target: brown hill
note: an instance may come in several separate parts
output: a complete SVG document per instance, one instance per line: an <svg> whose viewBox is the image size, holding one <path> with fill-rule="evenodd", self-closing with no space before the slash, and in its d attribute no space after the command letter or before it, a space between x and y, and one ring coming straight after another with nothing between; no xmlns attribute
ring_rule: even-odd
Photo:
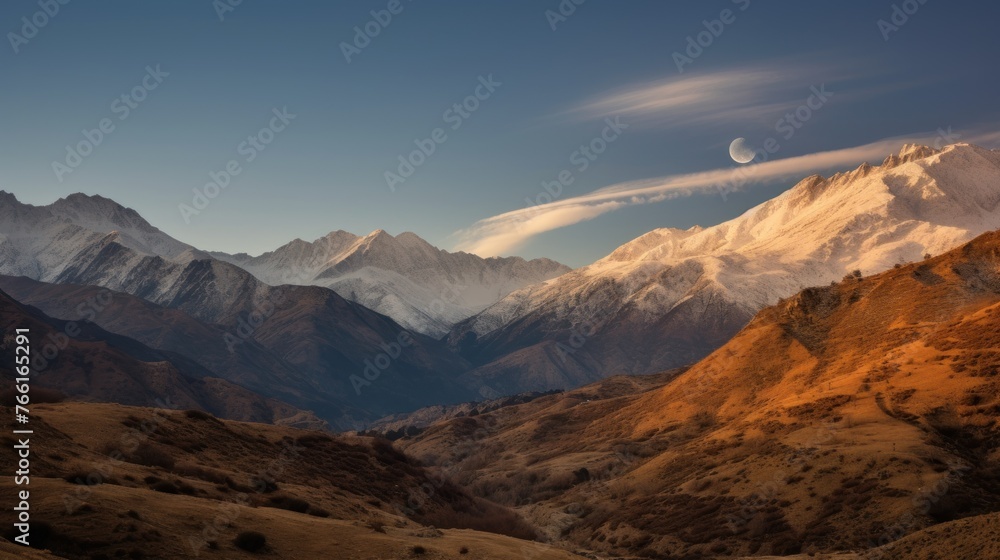
<svg viewBox="0 0 1000 560"><path fill-rule="evenodd" d="M156 350L182 356L197 364L214 375L241 386L289 402L297 402L301 407L310 408L318 386L251 338L240 343L238 352L231 352L227 344L226 330L220 326L201 322L184 311L164 307L128 294L94 286L44 283L25 277L0 276L0 289L21 303L38 308L46 315L76 322L90 322L107 331L131 338Z"/></svg>
<svg viewBox="0 0 1000 560"><path fill-rule="evenodd" d="M59 403L32 407L31 543L66 558L178 558L196 555L212 558L248 558L260 556L239 547L253 545L246 532L259 532L266 540L263 552L267 557L367 559L413 557L503 559L529 554L533 558L555 560L574 557L548 545L501 535L532 536L534 530L507 509L470 496L449 482L438 478L379 439L335 436L270 425L221 421L203 413L162 410L93 403ZM0 502L13 503L15 487L11 477L0 480ZM10 508L0 514L5 538L12 539ZM10 433L13 410L2 407L1 429ZM4 445L10 448L10 436L5 436Z"/></svg>
<svg viewBox="0 0 1000 560"><path fill-rule="evenodd" d="M22 305L0 291L0 327L5 336L0 348L0 375L7 386L1 392L3 404L10 404L14 374L15 346L13 335L16 329L29 329L33 360L32 388L40 391L44 388L76 400L111 402L140 406L170 405L205 410L221 416L250 421L288 423L319 427L325 424L313 415L279 400L267 398L230 382L213 376L211 372L181 355L152 349L133 339L111 333L85 321L64 321L51 318L34 308Z"/></svg>
<svg viewBox="0 0 1000 560"><path fill-rule="evenodd" d="M401 444L413 455L445 466L476 493L516 507L554 537L609 553L655 558L686 558L863 550L942 522L1000 511L1000 468L996 420L1000 405L1000 235L994 231L942 256L866 278L849 277L835 285L810 289L763 311L727 345L661 387L638 394L602 398L599 384L589 399L574 391L480 416L444 422Z"/></svg>

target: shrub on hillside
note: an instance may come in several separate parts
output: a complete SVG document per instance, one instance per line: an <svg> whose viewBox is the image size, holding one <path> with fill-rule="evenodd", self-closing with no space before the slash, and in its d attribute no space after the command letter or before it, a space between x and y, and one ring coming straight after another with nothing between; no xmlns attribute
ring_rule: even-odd
<svg viewBox="0 0 1000 560"><path fill-rule="evenodd" d="M307 501L297 498L289 496L274 496L268 499L270 506L299 513L306 513L311 505Z"/></svg>
<svg viewBox="0 0 1000 560"><path fill-rule="evenodd" d="M222 423L219 419L212 415L206 412L199 410L191 409L184 412L186 417L193 420L212 421L218 423Z"/></svg>
<svg viewBox="0 0 1000 560"><path fill-rule="evenodd" d="M129 462L145 466L156 467L160 467L168 471L173 469L175 465L174 459L167 451L160 447L144 442L139 445L129 458Z"/></svg>
<svg viewBox="0 0 1000 560"><path fill-rule="evenodd" d="M257 552L263 549L266 545L266 537L261 533L254 531L244 531L239 533L234 540L234 544L241 549L250 552Z"/></svg>

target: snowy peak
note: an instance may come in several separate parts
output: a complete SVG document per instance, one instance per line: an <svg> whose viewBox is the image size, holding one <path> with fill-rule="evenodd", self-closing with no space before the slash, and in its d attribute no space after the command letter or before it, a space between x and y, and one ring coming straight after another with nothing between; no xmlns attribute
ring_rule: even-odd
<svg viewBox="0 0 1000 560"><path fill-rule="evenodd" d="M123 206L108 198L77 193L58 200L47 206L37 206L21 203L13 194L1 193L0 198L0 214L4 219L0 226L0 233L12 240L26 235L38 237L27 244L36 244L45 239L58 239L68 244L85 244L114 230L117 242L142 254L160 256L167 259L185 262L195 258L208 258L207 254L202 253L190 246L174 239L151 225L134 210ZM66 252L73 247L65 247Z"/></svg>
<svg viewBox="0 0 1000 560"><path fill-rule="evenodd" d="M908 146L879 166L864 164L852 171L836 174L827 179L817 175L807 177L783 194L748 211L736 219L708 228L687 230L663 229L653 231L626 244L598 263L658 260L666 264L674 264L689 258L731 255L755 259L768 255L786 261L791 257L817 256L816 251L833 251L835 245L840 256L869 273L892 266L898 259L911 260L919 256L916 251L943 252L969 235L997 227L997 208L1000 203L1000 154L964 143L936 150L923 146ZM865 255L864 248L883 244L896 234L918 242L922 248L888 254L883 251Z"/></svg>
<svg viewBox="0 0 1000 560"><path fill-rule="evenodd" d="M644 333L659 353L611 356L588 355L596 363L577 375L606 371L650 372L691 363L700 356L684 352L686 348L711 349L715 342L730 336L758 310L806 287L829 284L856 270L871 274L947 251L987 231L1000 229L1000 153L964 143L937 149L909 144L876 166L867 163L827 178L817 175L806 177L784 193L726 222L708 228L654 230L619 247L607 257L540 286L519 290L458 326L448 336L454 344L464 344L470 354L500 360L505 356L540 356L537 363L483 363L486 372L558 371L571 376L567 365L547 359L544 344L558 343L573 333L566 326L589 325L594 331L585 348L630 349L636 333Z"/></svg>
<svg viewBox="0 0 1000 560"><path fill-rule="evenodd" d="M216 257L245 268L263 282L273 285L289 284L328 286L342 296L389 316L408 328L435 336L444 335L451 326L496 302L512 291L553 278L569 271L568 267L547 259L526 260L516 257L486 259L466 253L450 253L435 247L410 231L394 236L379 228L363 237L339 230L311 242L295 240L273 251L252 259L215 253Z"/></svg>
<svg viewBox="0 0 1000 560"><path fill-rule="evenodd" d="M123 206L110 199L96 195L91 196L80 193L76 193L60 199L46 207L55 215L60 216L82 227L96 231L106 231L110 228L139 231L150 233L160 233L134 210Z"/></svg>

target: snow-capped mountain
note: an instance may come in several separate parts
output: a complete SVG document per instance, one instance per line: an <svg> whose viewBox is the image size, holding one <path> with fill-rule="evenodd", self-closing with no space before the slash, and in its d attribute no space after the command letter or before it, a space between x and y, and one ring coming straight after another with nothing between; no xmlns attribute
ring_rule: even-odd
<svg viewBox="0 0 1000 560"><path fill-rule="evenodd" d="M263 282L273 285L315 285L331 288L343 297L391 317L409 329L434 336L443 336L456 323L481 311L513 291L559 276L569 271L568 267L547 259L526 260L518 257L485 259L468 253L452 253L436 248L415 234L407 232L394 237L381 229L366 236L358 236L342 231L333 232L311 243L297 239L276 250L257 257L212 253L216 258L241 266Z"/></svg>
<svg viewBox="0 0 1000 560"><path fill-rule="evenodd" d="M94 304L85 298L82 306L62 306L71 296L55 288L37 288L51 295L32 300L37 306L59 311L62 319L92 321L114 334L143 338L155 349L189 354L214 375L313 412L339 427L357 427L358 422L442 402L465 402L476 395L454 381L469 365L438 340L405 329L390 318L343 298L328 288L313 286L270 286L236 265L224 262L175 240L148 224L136 213L105 198L74 195L41 208L19 202L12 194L0 194L0 274L65 285L101 287L155 304L146 308L118 294L115 305ZM407 350L372 374L369 364L406 333ZM201 352L192 350L205 341L185 343L183 339L207 336L212 333L211 349ZM169 311L180 311L189 317L164 325L160 319ZM224 354L242 353L231 359Z"/></svg>
<svg viewBox="0 0 1000 560"><path fill-rule="evenodd" d="M0 274L21 275L49 282L61 274L72 258L82 250L106 238L111 239L143 256L156 256L182 263L197 259L209 258L207 254L174 239L151 225L136 212L104 197L74 194L46 206L34 206L20 203L13 194L0 191Z"/></svg>
<svg viewBox="0 0 1000 560"><path fill-rule="evenodd" d="M808 286L827 284L857 270L867 275L948 250L984 232L1000 228L1000 152L959 143L939 150L909 144L875 168L867 163L848 173L806 178L781 195L725 223L708 228L658 229L627 243L603 259L548 282L516 291L481 313L455 326L448 340L479 367L470 374L504 392L564 388L616 373L644 373L683 365L699 359L734 335L758 310Z"/></svg>

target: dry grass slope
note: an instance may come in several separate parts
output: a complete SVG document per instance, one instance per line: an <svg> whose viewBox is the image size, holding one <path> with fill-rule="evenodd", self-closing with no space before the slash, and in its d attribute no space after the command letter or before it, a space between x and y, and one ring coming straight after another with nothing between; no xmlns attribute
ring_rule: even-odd
<svg viewBox="0 0 1000 560"><path fill-rule="evenodd" d="M910 535L938 535L922 529L949 521L954 541L976 542L974 528L1000 509L1000 436L996 422L1000 404L1000 232L985 235L949 253L867 278L850 278L831 286L809 289L762 312L730 342L659 389L600 398L571 392L488 414L439 424L400 444L420 459L447 466L456 479L480 495L517 508L551 537L605 553L654 558L695 558L844 553L863 550Z"/></svg>
<svg viewBox="0 0 1000 560"><path fill-rule="evenodd" d="M437 478L384 440L330 435L271 425L222 421L199 411L171 411L92 403L59 403L33 406L31 504L33 545L65 558L180 558L197 552L208 558L251 558L262 554L274 558L335 557L349 559L410 558L414 545L426 548L425 558L515 558L522 548L542 547L540 558L560 559L571 557L562 550L496 533L533 537L533 529L508 509L473 497L450 482ZM251 553L252 540L237 540L241 533L256 531L265 537L263 550ZM0 481L0 503L12 503L16 488L10 478ZM12 411L3 407L3 431L9 434ZM0 516L3 527L12 527L9 509ZM2 537L14 538L6 528ZM14 443L4 436L4 447ZM471 555L458 552L465 546Z"/></svg>

